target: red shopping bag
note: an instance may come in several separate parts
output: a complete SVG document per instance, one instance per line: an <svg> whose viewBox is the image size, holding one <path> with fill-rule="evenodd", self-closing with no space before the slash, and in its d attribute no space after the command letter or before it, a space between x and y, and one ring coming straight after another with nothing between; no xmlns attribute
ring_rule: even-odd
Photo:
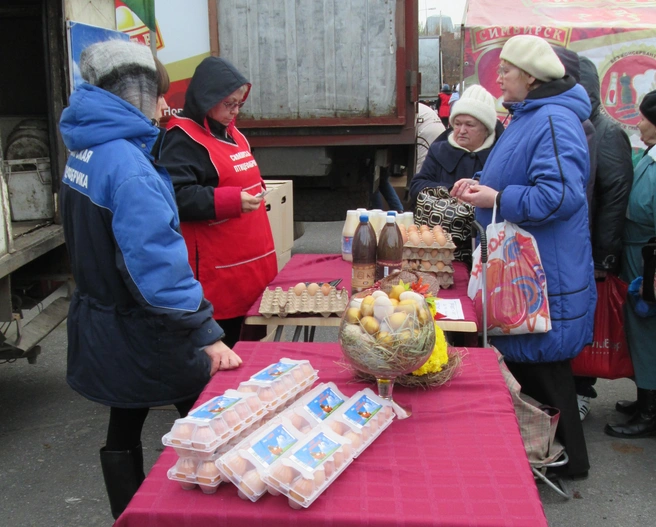
<svg viewBox="0 0 656 527"><path fill-rule="evenodd" d="M584 348L578 356L571 361L573 373L578 376L599 377L609 379L632 377L634 372L624 332L624 305L626 300L628 285L613 275L608 274L606 280L597 282L598 297L594 320L594 332L592 345Z"/></svg>

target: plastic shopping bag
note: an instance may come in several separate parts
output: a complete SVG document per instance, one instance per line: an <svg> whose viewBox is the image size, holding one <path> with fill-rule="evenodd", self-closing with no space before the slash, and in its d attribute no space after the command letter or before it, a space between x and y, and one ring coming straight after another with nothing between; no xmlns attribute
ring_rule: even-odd
<svg viewBox="0 0 656 527"><path fill-rule="evenodd" d="M536 241L530 233L507 221L496 223L496 205L494 206L492 221L486 229L488 252L488 259L486 271L486 284L483 284L483 275L481 262L480 243L474 252L472 270L467 294L473 299L480 326L482 328L482 295L487 294L488 335L504 335L548 332L551 328L547 290L546 276L541 261Z"/></svg>
<svg viewBox="0 0 656 527"><path fill-rule="evenodd" d="M615 276L608 274L605 280L597 282L597 289L598 297L594 320L594 332L592 345L585 347L578 356L571 361L572 368L574 375L614 379L633 376L634 372L625 337L624 326L624 306L627 296L628 285Z"/></svg>

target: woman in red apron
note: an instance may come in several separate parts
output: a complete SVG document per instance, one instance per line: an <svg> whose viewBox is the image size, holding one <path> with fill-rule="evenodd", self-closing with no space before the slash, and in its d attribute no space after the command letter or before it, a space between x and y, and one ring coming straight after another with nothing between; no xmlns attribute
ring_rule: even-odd
<svg viewBox="0 0 656 527"><path fill-rule="evenodd" d="M277 273L277 261L272 234L262 198L256 197L265 187L248 142L235 126L235 120L248 95L251 86L229 61L218 57L208 57L197 67L186 93L183 112L169 120L167 134L164 140L160 162L169 171L174 188L191 267L214 308L214 317L226 332L225 343L231 347L238 339L244 315Z"/></svg>

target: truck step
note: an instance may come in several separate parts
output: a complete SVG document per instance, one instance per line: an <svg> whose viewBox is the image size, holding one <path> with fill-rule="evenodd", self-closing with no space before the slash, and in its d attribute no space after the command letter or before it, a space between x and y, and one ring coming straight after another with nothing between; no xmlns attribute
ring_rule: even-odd
<svg viewBox="0 0 656 527"><path fill-rule="evenodd" d="M40 313L22 328L21 339L15 347L25 352L29 351L51 332L67 317L70 300L61 296L55 300Z"/></svg>

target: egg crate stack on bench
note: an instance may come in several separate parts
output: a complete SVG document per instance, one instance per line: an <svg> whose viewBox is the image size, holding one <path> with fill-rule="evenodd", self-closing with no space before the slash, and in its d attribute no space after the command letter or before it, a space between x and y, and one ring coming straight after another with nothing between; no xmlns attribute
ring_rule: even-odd
<svg viewBox="0 0 656 527"><path fill-rule="evenodd" d="M454 270L452 264L456 247L450 234L437 226L431 229L426 226L421 226L422 230L416 237L411 237L404 243L403 254L403 270L429 272L435 275L441 288L449 288L454 282L453 276Z"/></svg>
<svg viewBox="0 0 656 527"><path fill-rule="evenodd" d="M274 316L284 317L296 314L319 314L326 317L336 314L341 315L348 304L349 300L347 291L343 289L338 289L325 283L320 289L313 292L310 287L300 292L294 288L283 290L280 286L274 290L268 289L264 291L259 309L261 315L268 318Z"/></svg>

